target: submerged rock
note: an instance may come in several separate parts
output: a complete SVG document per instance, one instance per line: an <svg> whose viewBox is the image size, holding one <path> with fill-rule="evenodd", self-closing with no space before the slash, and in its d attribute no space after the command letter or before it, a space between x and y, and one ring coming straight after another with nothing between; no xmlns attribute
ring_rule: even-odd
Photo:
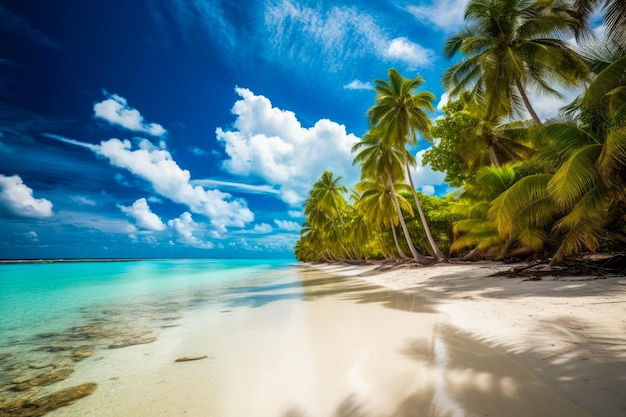
<svg viewBox="0 0 626 417"><path fill-rule="evenodd" d="M0 361L5 359L13 355L10 353L0 353Z"/></svg>
<svg viewBox="0 0 626 417"><path fill-rule="evenodd" d="M15 390L22 391L29 389L36 386L41 386L50 385L56 382L66 379L73 371L72 369L66 368L55 371L39 374L28 379L24 380L23 378L17 379L13 381L16 384L14 388Z"/></svg>
<svg viewBox="0 0 626 417"><path fill-rule="evenodd" d="M155 341L157 337L151 336L146 337L141 337L129 339L124 340L112 343L109 347L109 349L121 348L130 346L134 345L151 343Z"/></svg>
<svg viewBox="0 0 626 417"><path fill-rule="evenodd" d="M74 349L74 347L70 345L56 345L54 346L44 346L36 349L36 351L51 352L51 353L58 352L66 351Z"/></svg>
<svg viewBox="0 0 626 417"><path fill-rule="evenodd" d="M0 417L34 417L41 416L49 411L69 404L76 400L89 395L94 392L97 387L97 383L87 383L61 390L46 396L34 400L24 399L20 399L13 401L0 404Z"/></svg>
<svg viewBox="0 0 626 417"><path fill-rule="evenodd" d="M76 349L72 352L72 357L76 360L80 360L84 359L93 355L93 350L91 346L85 345L86 346L81 346Z"/></svg>
<svg viewBox="0 0 626 417"><path fill-rule="evenodd" d="M29 368L34 369L42 369L50 367L54 368L56 367L55 364L50 361L45 361L43 362L37 362L29 363Z"/></svg>

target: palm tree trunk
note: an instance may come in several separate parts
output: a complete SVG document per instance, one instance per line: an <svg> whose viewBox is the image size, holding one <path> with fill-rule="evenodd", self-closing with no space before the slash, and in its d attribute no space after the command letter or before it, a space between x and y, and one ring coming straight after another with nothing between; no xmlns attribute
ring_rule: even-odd
<svg viewBox="0 0 626 417"><path fill-rule="evenodd" d="M432 234L428 224L420 202L416 191L410 170L409 164L407 159L405 157L407 173L420 218L429 243L432 249L433 253L437 262L442 262L448 260L445 256L440 250L437 245L432 236Z"/></svg>
<svg viewBox="0 0 626 417"><path fill-rule="evenodd" d="M542 126L543 124L542 123L531 104L528 98L523 85L522 84L520 80L516 80L516 85L520 94L525 105L532 118L538 126Z"/></svg>
<svg viewBox="0 0 626 417"><path fill-rule="evenodd" d="M401 258L408 258L402 250L398 240L397 233L394 226L391 227L393 237L397 252Z"/></svg>
<svg viewBox="0 0 626 417"><path fill-rule="evenodd" d="M386 164L387 172L391 195L394 203L405 238L414 260L419 264L425 265L431 263L431 260L424 256L419 253L414 246L411 239L403 216L401 210L393 184L393 178L387 163Z"/></svg>
<svg viewBox="0 0 626 417"><path fill-rule="evenodd" d="M490 145L488 149L488 153L490 160L491 164L498 168L501 168L501 164L500 164L494 149L493 145Z"/></svg>

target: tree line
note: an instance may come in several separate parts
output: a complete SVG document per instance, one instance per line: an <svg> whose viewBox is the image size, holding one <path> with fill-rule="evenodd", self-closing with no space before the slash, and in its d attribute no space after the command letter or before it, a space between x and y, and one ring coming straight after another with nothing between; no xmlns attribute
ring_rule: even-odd
<svg viewBox="0 0 626 417"><path fill-rule="evenodd" d="M442 83L450 97L442 118L432 124L434 94L421 90L422 76L408 79L392 68L388 72L388 79L374 79L375 103L367 112L369 131L353 146L354 162L361 170L361 181L349 191L333 173L325 171L314 185L305 203L305 220L294 253L299 261L316 261L401 257L423 265L445 261L451 256L467 259L502 259L535 256L556 263L585 252L626 250L626 5L623 0L470 0L465 11L465 26L447 40L443 51L448 58L461 57L443 73ZM417 164L412 152L420 138L435 144L425 152L423 163L446 174L445 181L459 191L441 198L424 195L415 189L410 170ZM532 104L531 93L562 97L556 86L580 90L580 94L554 117L542 122ZM598 9L604 13L604 36L599 40L590 29L589 19Z"/></svg>

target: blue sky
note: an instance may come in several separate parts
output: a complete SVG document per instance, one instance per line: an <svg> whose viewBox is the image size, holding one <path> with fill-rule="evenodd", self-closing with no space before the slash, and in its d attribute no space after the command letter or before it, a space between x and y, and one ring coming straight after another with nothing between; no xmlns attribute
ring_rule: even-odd
<svg viewBox="0 0 626 417"><path fill-rule="evenodd" d="M0 258L154 257L290 257L303 219L302 205L312 184L325 169L344 177L344 185L354 185L360 173L352 165L351 147L367 129L366 111L374 102L371 80L386 77L388 68L395 67L407 78L422 75L426 81L423 88L436 94L436 106L442 97L441 74L451 63L441 56L442 44L462 23L465 0L426 1L192 0L55 0L0 0L0 203ZM416 185L425 193L446 193L443 175L419 166L415 174ZM540 112L554 110L554 103L548 100L537 106ZM416 151L418 157L428 145L424 140Z"/></svg>

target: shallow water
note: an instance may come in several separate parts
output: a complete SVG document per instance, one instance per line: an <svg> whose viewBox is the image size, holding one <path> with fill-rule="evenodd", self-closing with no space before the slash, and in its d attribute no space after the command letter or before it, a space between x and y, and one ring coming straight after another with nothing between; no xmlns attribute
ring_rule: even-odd
<svg viewBox="0 0 626 417"><path fill-rule="evenodd" d="M342 278L281 261L224 262L220 261L154 261L108 264L15 265L6 270L0 269L2 290L0 332L0 351L15 354L0 362L0 367L22 363L10 372L29 372L28 363L71 359L72 376L41 389L35 397L81 383L98 382L98 389L90 396L51 412L47 416L204 416L349 417L538 416L587 416L577 406L556 394L538 378L510 358L463 335L449 326L434 304L416 294L392 291L355 279ZM95 353L81 361L71 357L72 350L50 352L33 349L66 344L75 347L86 343ZM110 350L113 342L154 336L154 342ZM186 363L175 363L175 358L199 355L207 358Z"/></svg>

